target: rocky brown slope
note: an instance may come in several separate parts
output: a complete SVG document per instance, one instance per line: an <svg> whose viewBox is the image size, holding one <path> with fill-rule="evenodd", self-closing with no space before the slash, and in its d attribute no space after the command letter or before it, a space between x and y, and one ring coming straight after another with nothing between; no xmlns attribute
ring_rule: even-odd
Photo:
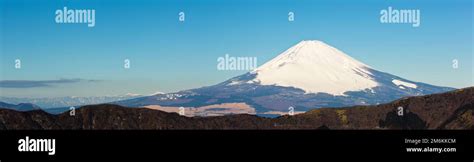
<svg viewBox="0 0 474 162"><path fill-rule="evenodd" d="M470 87L445 93L405 98L390 103L373 106L358 106L343 108L327 108L315 109L302 114L291 116L284 116L276 118L267 118L250 115L234 115L215 117L187 117L176 114L143 108L127 108L115 105L106 104L85 106L77 109L74 116L70 116L69 112L58 115L49 114L41 110L22 112L0 108L0 130L35 129L328 129L444 129L474 129L474 87ZM404 113L401 117L397 112L398 107L404 107Z"/></svg>

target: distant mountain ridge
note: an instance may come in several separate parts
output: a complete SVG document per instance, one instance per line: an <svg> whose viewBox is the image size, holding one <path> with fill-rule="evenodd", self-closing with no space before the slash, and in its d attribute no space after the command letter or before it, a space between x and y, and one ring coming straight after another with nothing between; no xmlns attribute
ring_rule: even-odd
<svg viewBox="0 0 474 162"><path fill-rule="evenodd" d="M111 96L104 96L82 97L73 96L57 97L48 97L38 98L16 97L0 97L0 101L7 103L13 104L26 103L30 103L38 106L44 109L53 108L67 107L74 106L78 106L96 104L107 103L121 100L125 100L139 97L143 97L145 95L139 95L130 93L125 95Z"/></svg>
<svg viewBox="0 0 474 162"><path fill-rule="evenodd" d="M37 110L42 109L39 106L29 103L10 104L9 103L1 102L0 103L0 107L3 108L15 110L20 111L26 111Z"/></svg>

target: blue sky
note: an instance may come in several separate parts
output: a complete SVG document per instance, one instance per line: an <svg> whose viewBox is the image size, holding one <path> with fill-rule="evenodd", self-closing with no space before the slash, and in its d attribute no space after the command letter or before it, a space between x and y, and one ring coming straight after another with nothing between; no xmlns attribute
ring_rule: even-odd
<svg viewBox="0 0 474 162"><path fill-rule="evenodd" d="M370 0L363 1L343 0L330 1L302 0L233 0L228 1L208 0L168 0L164 1L140 0L0 0L0 60L0 81L17 80L46 83L42 86L24 87L0 87L0 96L36 97L69 96L89 96L116 95L129 93L148 94L158 91L171 92L215 84L247 71L220 71L216 69L217 58L225 55L257 57L259 66L302 40L320 40L339 49L376 69L412 80L437 85L459 88L473 86L473 16L473 5L471 0ZM380 24L380 10L390 7L401 9L421 9L421 26L416 28L408 24ZM86 24L55 24L55 11L66 6L70 9L96 9L96 27L88 28ZM131 69L123 69L123 59L131 59ZM15 69L13 61L18 58L22 60L22 69ZM178 22L178 14L182 10L186 15L186 22ZM295 12L295 22L289 22L287 18L290 11ZM452 59L459 59L459 69L452 69Z"/></svg>

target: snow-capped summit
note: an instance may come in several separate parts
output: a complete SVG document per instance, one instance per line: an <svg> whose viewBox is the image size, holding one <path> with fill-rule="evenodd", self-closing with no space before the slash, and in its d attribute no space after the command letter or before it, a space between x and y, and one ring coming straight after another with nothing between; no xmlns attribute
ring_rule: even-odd
<svg viewBox="0 0 474 162"><path fill-rule="evenodd" d="M202 107L226 104L245 104L255 109L258 114L271 114L277 112L287 112L290 106L296 111L304 111L324 107L336 107L360 105L372 105L390 102L403 97L423 95L449 91L453 88L430 85L425 83L412 81L374 69L339 50L321 41L303 41L295 45L261 66L250 72L232 78L218 84L174 93L150 96L115 102L120 105L132 107L140 107L154 105L177 108L182 107Z"/></svg>
<svg viewBox="0 0 474 162"><path fill-rule="evenodd" d="M377 86L377 82L373 79L370 71L370 67L360 62L341 51L323 42L311 40L312 41L302 41L256 69L255 70L256 78L252 81L265 85L273 85L285 87L292 87L301 89L308 93L316 93L321 92L336 95L344 95L344 92L351 91L356 91L370 89Z"/></svg>

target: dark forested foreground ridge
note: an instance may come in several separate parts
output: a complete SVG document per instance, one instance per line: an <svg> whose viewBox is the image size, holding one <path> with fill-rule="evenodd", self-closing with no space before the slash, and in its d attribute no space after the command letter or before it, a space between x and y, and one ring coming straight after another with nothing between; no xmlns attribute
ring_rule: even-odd
<svg viewBox="0 0 474 162"><path fill-rule="evenodd" d="M174 113L170 113L144 108L129 108L108 104L84 106L76 110L74 116L67 112L57 115L53 115L40 110L36 110L24 112L6 109L0 109L0 129L6 130L29 129L474 129L474 87L470 87L440 94L404 98L387 104L368 106L359 106L340 108L324 108L311 110L305 113L292 116L284 116L276 118L268 118L251 115L231 115L215 117L187 117Z"/></svg>
<svg viewBox="0 0 474 162"><path fill-rule="evenodd" d="M251 115L233 115L214 117L187 117L174 113L168 113L157 110L142 108L128 108L110 104L85 106L76 110L74 117L67 113L52 115L41 110L25 111L18 111L7 109L0 109L0 158L1 162L13 160L52 160L61 161L80 160L84 161L113 160L139 161L143 160L168 161L196 161L200 160L213 161L233 160L246 161L252 160L265 161L330 161L339 160L352 161L356 160L373 161L472 161L473 136L474 88L466 88L441 94L405 98L384 105L340 108L329 108L317 109L301 114L271 118L267 118ZM32 139L55 140L53 151L19 151L22 139L26 141ZM399 106L404 108L403 114L399 114ZM121 131L112 129L126 129Z"/></svg>

